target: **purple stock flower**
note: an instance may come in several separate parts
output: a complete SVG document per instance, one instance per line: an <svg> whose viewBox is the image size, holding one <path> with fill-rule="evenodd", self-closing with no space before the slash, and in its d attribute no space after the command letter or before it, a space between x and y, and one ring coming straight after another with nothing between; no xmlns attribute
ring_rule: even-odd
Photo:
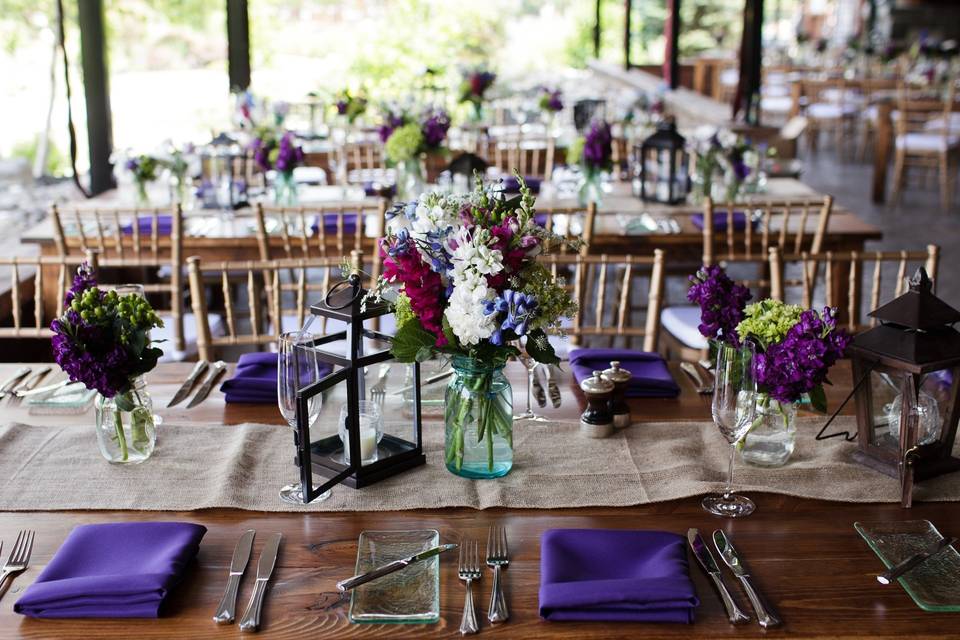
<svg viewBox="0 0 960 640"><path fill-rule="evenodd" d="M135 172L139 166L139 164L136 158L129 158L125 163L125 169L131 172Z"/></svg>
<svg viewBox="0 0 960 640"><path fill-rule="evenodd" d="M687 295L688 300L699 305L701 312L701 321L698 327L701 334L709 339L718 339L734 346L740 345L736 327L743 320L746 303L753 297L749 289L732 281L718 264L700 268L695 275L690 277L691 285Z"/></svg>
<svg viewBox="0 0 960 640"><path fill-rule="evenodd" d="M758 385L772 397L781 402L790 403L798 401L803 394L808 393L826 382L828 370L838 359L842 358L852 338L846 331L837 328L834 310L828 307L821 312L809 310L803 312L799 320L788 332L783 341L770 345L765 352L756 353L755 368Z"/></svg>
<svg viewBox="0 0 960 640"><path fill-rule="evenodd" d="M405 117L401 114L396 114L392 112L388 112L384 118L383 124L379 127L378 132L379 137L382 143L385 143L395 129L405 124Z"/></svg>
<svg viewBox="0 0 960 640"><path fill-rule="evenodd" d="M277 171L283 173L290 173L304 161L304 154L302 148L294 144L293 134L290 132L286 132L281 139L279 144L277 156L274 165Z"/></svg>
<svg viewBox="0 0 960 640"><path fill-rule="evenodd" d="M562 92L558 89L552 89L544 87L539 101L540 109L556 113L562 110L564 105L562 99Z"/></svg>
<svg viewBox="0 0 960 640"><path fill-rule="evenodd" d="M449 116L445 110L441 109L430 110L426 113L421 125L421 130L423 135L424 143L428 149L437 149L442 145L446 137L451 124Z"/></svg>
<svg viewBox="0 0 960 640"><path fill-rule="evenodd" d="M600 120L592 124L584 139L583 154L583 160L586 167L590 169L609 169L612 161L612 134L609 124L604 121Z"/></svg>

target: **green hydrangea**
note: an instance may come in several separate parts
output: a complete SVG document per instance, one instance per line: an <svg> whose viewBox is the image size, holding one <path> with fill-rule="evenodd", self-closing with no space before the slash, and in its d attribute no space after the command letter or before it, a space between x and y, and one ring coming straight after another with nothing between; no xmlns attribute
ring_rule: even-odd
<svg viewBox="0 0 960 640"><path fill-rule="evenodd" d="M575 164L580 162L582 158L583 150L585 143L585 139L583 136L579 136L571 143L567 150L566 159L567 164Z"/></svg>
<svg viewBox="0 0 960 640"><path fill-rule="evenodd" d="M764 349L783 340L790 329L798 322L803 309L798 305L791 305L771 299L768 299L749 305L745 308L745 317L736 328L740 339L744 340L749 337L758 341Z"/></svg>
<svg viewBox="0 0 960 640"><path fill-rule="evenodd" d="M420 152L424 141L420 126L414 123L410 123L400 127L395 130L388 139L385 144L385 149L388 159L395 163L401 163L415 158Z"/></svg>

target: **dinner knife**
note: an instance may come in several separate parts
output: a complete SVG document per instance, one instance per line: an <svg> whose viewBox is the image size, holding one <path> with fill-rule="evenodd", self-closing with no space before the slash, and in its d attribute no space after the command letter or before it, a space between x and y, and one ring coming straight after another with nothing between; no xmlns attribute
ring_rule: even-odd
<svg viewBox="0 0 960 640"><path fill-rule="evenodd" d="M187 406L187 408L192 408L203 402L226 369L226 364L222 361L216 361L212 366L199 390Z"/></svg>
<svg viewBox="0 0 960 640"><path fill-rule="evenodd" d="M230 624L235 620L236 603L240 581L248 563L256 531L250 528L241 536L237 543L232 557L227 587L214 615L213 620L218 624Z"/></svg>
<svg viewBox="0 0 960 640"><path fill-rule="evenodd" d="M196 364L191 372L166 407L172 407L188 397L194 386L198 378L205 372L210 364L205 360L199 360Z"/></svg>
<svg viewBox="0 0 960 640"><path fill-rule="evenodd" d="M747 570L738 552L724 532L716 529L713 534L713 540L717 550L724 562L739 579L757 616L759 625L764 628L774 627L781 624L781 620L767 610L752 583L750 579L750 574Z"/></svg>
<svg viewBox="0 0 960 640"><path fill-rule="evenodd" d="M21 367L8 379L0 385L0 399L11 393L13 388L25 377L33 370L29 367Z"/></svg>
<svg viewBox="0 0 960 640"><path fill-rule="evenodd" d="M391 562L366 573L354 576L337 583L337 587L340 592L351 590L361 585L395 572L420 561L428 559L450 550L457 548L458 544L444 544L405 558Z"/></svg>
<svg viewBox="0 0 960 640"><path fill-rule="evenodd" d="M939 553L947 547L952 545L957 540L954 536L950 538L942 538L929 546L925 549L913 555L881 574L877 576L878 582L885 585L889 584Z"/></svg>
<svg viewBox="0 0 960 640"><path fill-rule="evenodd" d="M688 362L681 362L680 367L683 372L692 380L696 388L698 394L703 395L707 393L707 388L708 388L696 367L696 366Z"/></svg>
<svg viewBox="0 0 960 640"><path fill-rule="evenodd" d="M14 396L18 396L22 392L28 391L36 388L39 384L47 375L52 370L52 366L44 366L38 370L32 375L24 379L23 382L10 391Z"/></svg>
<svg viewBox="0 0 960 640"><path fill-rule="evenodd" d="M257 577L253 593L239 625L240 631L256 631L259 626L263 601L267 585L273 571L279 550L279 546L282 539L282 533L275 533L268 540L261 553L258 564Z"/></svg>
<svg viewBox="0 0 960 640"><path fill-rule="evenodd" d="M730 624L742 624L750 621L750 616L740 610L724 583L719 569L709 549L696 528L689 528L687 535L688 543L701 568L710 576L722 600L727 612Z"/></svg>

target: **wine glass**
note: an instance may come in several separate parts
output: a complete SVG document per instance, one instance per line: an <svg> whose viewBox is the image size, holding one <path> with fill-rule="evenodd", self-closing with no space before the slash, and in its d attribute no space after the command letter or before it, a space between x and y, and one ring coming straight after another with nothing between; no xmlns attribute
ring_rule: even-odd
<svg viewBox="0 0 960 640"><path fill-rule="evenodd" d="M703 508L712 514L725 517L740 517L748 515L755 510L755 505L749 498L733 493L732 484L734 462L737 444L748 432L754 417L757 392L754 364L755 349L751 343L744 343L739 349L722 343L718 351L712 407L712 415L715 424L730 445L730 452L727 481L723 493L706 496L702 502Z"/></svg>
<svg viewBox="0 0 960 640"><path fill-rule="evenodd" d="M279 340L278 367L278 403L281 415L285 418L289 426L295 430L297 426L296 415L297 391L319 380L320 376L318 359L313 346L314 334L302 330L280 334ZM300 505L304 504L302 489L300 482L283 486L280 490L280 499L286 503ZM318 394L308 399L308 421L311 426L319 415L322 405L322 396ZM314 501L324 500L330 496L331 491L326 491Z"/></svg>
<svg viewBox="0 0 960 640"><path fill-rule="evenodd" d="M533 389L536 372L539 363L530 356L526 349L526 345L529 338L525 337L517 341L516 344L520 351L518 358L524 365L527 370L527 389L526 408L524 413L513 416L513 420L547 421L547 418L534 412L532 404Z"/></svg>

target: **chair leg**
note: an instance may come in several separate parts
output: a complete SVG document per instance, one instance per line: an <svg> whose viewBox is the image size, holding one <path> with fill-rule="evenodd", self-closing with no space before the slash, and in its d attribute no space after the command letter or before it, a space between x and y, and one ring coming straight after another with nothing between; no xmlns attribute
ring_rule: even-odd
<svg viewBox="0 0 960 640"><path fill-rule="evenodd" d="M895 161L892 185L893 191L891 195L891 201L895 206L899 205L905 176L905 165L903 152L898 150L895 156Z"/></svg>
<svg viewBox="0 0 960 640"><path fill-rule="evenodd" d="M940 155L939 169L941 206L944 212L948 211L950 204L950 193L949 152L945 152Z"/></svg>

